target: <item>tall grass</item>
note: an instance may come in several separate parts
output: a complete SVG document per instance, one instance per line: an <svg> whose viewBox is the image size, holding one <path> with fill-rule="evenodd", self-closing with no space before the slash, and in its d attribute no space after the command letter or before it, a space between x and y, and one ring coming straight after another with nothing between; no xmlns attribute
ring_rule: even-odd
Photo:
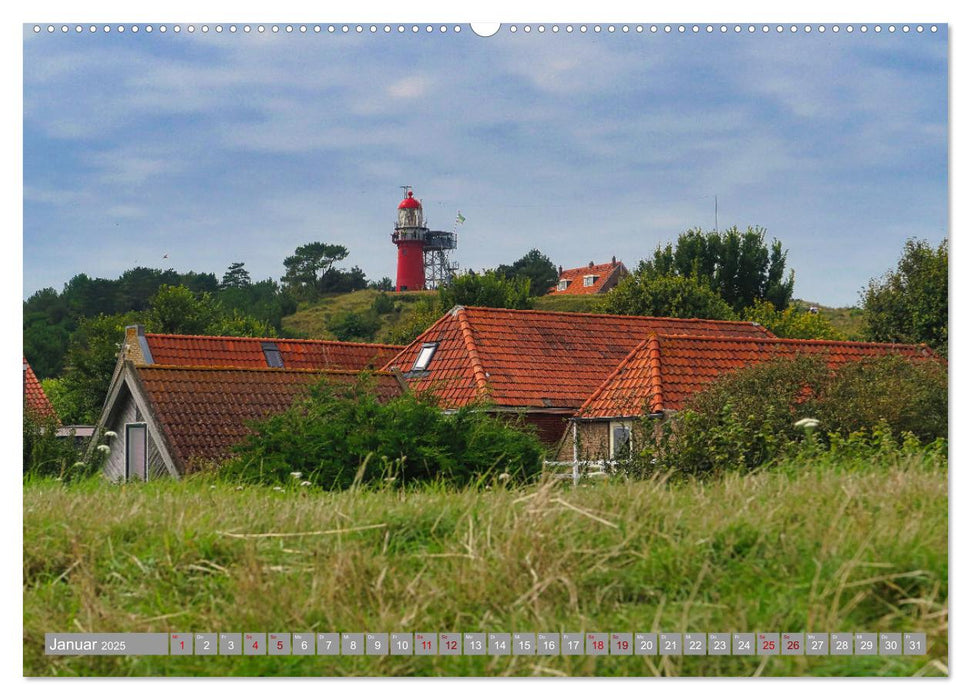
<svg viewBox="0 0 971 700"><path fill-rule="evenodd" d="M947 477L940 458L913 456L876 462L859 459L787 464L781 471L729 476L708 482L612 481L579 486L550 481L528 487L452 490L436 484L410 490L385 487L334 493L233 486L197 479L116 486L93 481L69 485L51 481L28 482L24 494L24 673L28 675L855 675L940 675L948 672ZM45 631L241 632L395 631L752 631L926 631L930 653L916 657L44 657Z"/></svg>

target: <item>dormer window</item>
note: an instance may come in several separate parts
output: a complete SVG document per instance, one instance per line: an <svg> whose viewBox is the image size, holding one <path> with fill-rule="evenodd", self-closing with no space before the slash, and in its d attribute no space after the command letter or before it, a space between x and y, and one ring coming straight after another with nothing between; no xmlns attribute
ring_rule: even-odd
<svg viewBox="0 0 971 700"><path fill-rule="evenodd" d="M282 356L276 344L272 342L262 342L261 344L263 353L268 367L279 368L283 368L284 364Z"/></svg>
<svg viewBox="0 0 971 700"><path fill-rule="evenodd" d="M569 284L569 280L565 279L558 280L557 291L564 291L568 288Z"/></svg>
<svg viewBox="0 0 971 700"><path fill-rule="evenodd" d="M418 356L411 370L412 371L425 371L438 347L438 342L434 343L424 343L421 348Z"/></svg>
<svg viewBox="0 0 971 700"><path fill-rule="evenodd" d="M583 287L589 287L594 286L599 276L590 274L592 275L585 275L583 278Z"/></svg>

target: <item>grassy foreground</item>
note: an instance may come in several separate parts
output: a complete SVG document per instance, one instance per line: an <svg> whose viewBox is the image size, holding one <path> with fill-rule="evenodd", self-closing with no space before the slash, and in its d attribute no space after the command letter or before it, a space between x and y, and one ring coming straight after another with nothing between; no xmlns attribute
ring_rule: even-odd
<svg viewBox="0 0 971 700"><path fill-rule="evenodd" d="M883 463L793 464L778 472L726 477L709 483L611 482L579 486L549 482L520 489L452 490L436 487L329 493L233 486L197 480L114 486L95 481L70 486L43 480L24 487L24 675L452 675L943 675L948 661L947 465L913 456ZM44 657L45 631L242 632L357 631L672 631L925 631L930 653L922 657L231 657Z"/></svg>

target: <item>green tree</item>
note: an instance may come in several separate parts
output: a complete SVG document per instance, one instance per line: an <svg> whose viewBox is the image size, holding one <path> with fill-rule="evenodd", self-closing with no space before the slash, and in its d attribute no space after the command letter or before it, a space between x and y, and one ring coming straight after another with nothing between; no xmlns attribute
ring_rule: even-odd
<svg viewBox="0 0 971 700"><path fill-rule="evenodd" d="M313 242L297 247L294 254L284 259L283 263L286 270L282 282L302 298L316 300L321 292L321 284L324 277L338 261L345 259L349 253L346 247L336 244L328 244L320 242Z"/></svg>
<svg viewBox="0 0 971 700"><path fill-rule="evenodd" d="M637 271L647 276L663 277L674 275L693 277L707 284L729 304L736 313L759 300L771 301L777 309L785 309L791 300L794 283L794 275L791 270L786 276L786 253L777 239L768 245L765 240L765 228L749 227L744 233L733 227L723 232L703 232L699 229L692 229L680 234L675 245L657 246L652 259L641 262Z"/></svg>
<svg viewBox="0 0 971 700"><path fill-rule="evenodd" d="M530 282L528 278L520 278L508 279L492 270L487 270L481 274L470 271L465 274L454 277L450 283L438 290L441 308L449 309L456 305L519 309L530 308Z"/></svg>
<svg viewBox="0 0 971 700"><path fill-rule="evenodd" d="M216 302L207 291L197 296L185 286L162 285L150 302L150 309L147 321L153 332L197 335L206 333L208 328L219 318L220 310Z"/></svg>
<svg viewBox="0 0 971 700"><path fill-rule="evenodd" d="M896 269L888 272L881 279L872 279L861 295L864 314L864 333L868 340L887 342L926 343L946 355L948 344L948 240L944 240L935 248L926 242L912 239L907 241Z"/></svg>
<svg viewBox="0 0 971 700"><path fill-rule="evenodd" d="M807 311L801 311L792 306L780 311L770 301L759 301L744 310L739 316L744 320L750 321L760 324L780 338L846 340L845 336L834 328L828 319L821 313L811 313Z"/></svg>
<svg viewBox="0 0 971 700"><path fill-rule="evenodd" d="M66 370L60 385L60 404L67 412L60 417L65 424L90 424L96 422L106 396L124 336L126 326L144 322L144 315L136 312L130 312L125 314L105 315L82 319L70 342L66 359Z"/></svg>
<svg viewBox="0 0 971 700"><path fill-rule="evenodd" d="M735 317L730 306L706 284L693 277L686 277L673 275L657 276L641 267L633 274L625 278L613 289L607 293L605 301L605 312L616 314L684 318L700 318L722 320L730 320Z"/></svg>
<svg viewBox="0 0 971 700"><path fill-rule="evenodd" d="M375 282L371 282L368 286L379 291L388 292L394 290L394 282L388 277L382 277L381 279Z"/></svg>
<svg viewBox="0 0 971 700"><path fill-rule="evenodd" d="M558 272L556 267L549 258L537 249L533 249L510 265L500 265L496 270L497 274L508 279L525 278L530 281L530 289L535 296L545 295L551 287L556 284L558 277Z"/></svg>
<svg viewBox="0 0 971 700"><path fill-rule="evenodd" d="M249 274L245 267L243 262L234 262L229 267L226 273L224 273L220 287L221 289L232 288L241 288L251 286L251 279Z"/></svg>

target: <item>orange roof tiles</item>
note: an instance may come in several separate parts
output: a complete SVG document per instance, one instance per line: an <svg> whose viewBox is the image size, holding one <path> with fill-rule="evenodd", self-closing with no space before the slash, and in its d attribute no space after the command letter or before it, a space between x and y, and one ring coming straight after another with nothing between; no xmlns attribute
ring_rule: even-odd
<svg viewBox="0 0 971 700"><path fill-rule="evenodd" d="M403 346L318 340L175 335L145 333L145 338L155 364L179 366L238 367L267 368L267 363L261 343L274 343L281 353L285 369L335 369L358 370L379 368L401 350Z"/></svg>
<svg viewBox="0 0 971 700"><path fill-rule="evenodd" d="M25 357L23 357L23 368L24 376L23 380L25 409L31 412L38 417L57 417L54 409L37 378Z"/></svg>
<svg viewBox="0 0 971 700"><path fill-rule="evenodd" d="M613 275L626 274L626 269L621 261L564 270L559 273L558 280L569 282L564 290L559 289L559 285L555 285L549 289L548 294L574 295L583 294L597 294L604 290L605 285L611 280ZM584 286L584 276L594 275L593 285Z"/></svg>
<svg viewBox="0 0 971 700"><path fill-rule="evenodd" d="M360 373L348 371L318 371L283 369L190 368L152 365L135 367L139 384L151 404L154 420L164 433L173 457L180 461L183 470L195 463L222 459L230 455L231 448L251 432L248 422L285 411L308 386L325 376L338 383L353 383ZM387 400L402 393L402 386L390 373L374 372L375 391L380 399Z"/></svg>
<svg viewBox="0 0 971 700"><path fill-rule="evenodd" d="M723 335L758 338L773 337L764 327L748 322L733 322L469 307L457 307L444 316L387 364L385 368L397 367L406 373L412 391L433 391L445 408L462 406L478 398L489 397L497 407L577 409L644 337L653 332L699 335ZM410 372L424 343L438 343L426 372Z"/></svg>
<svg viewBox="0 0 971 700"><path fill-rule="evenodd" d="M897 354L917 359L936 357L926 346L810 340L679 336L652 334L638 345L580 408L577 415L582 418L599 418L630 417L667 410L680 410L687 399L719 377L742 367L776 358L808 354L824 355L831 369L852 361L874 356Z"/></svg>

